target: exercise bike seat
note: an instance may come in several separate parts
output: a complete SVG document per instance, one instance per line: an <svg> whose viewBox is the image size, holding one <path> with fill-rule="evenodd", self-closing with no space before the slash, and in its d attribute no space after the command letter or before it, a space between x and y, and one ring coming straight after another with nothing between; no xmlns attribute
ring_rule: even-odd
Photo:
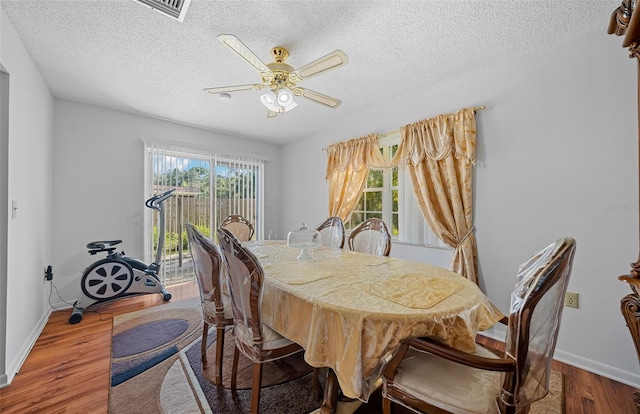
<svg viewBox="0 0 640 414"><path fill-rule="evenodd" d="M118 245L118 244L122 243L122 240L112 240L108 241L94 241L87 244L86 246L90 251L91 255L99 252L104 251L114 250L114 246Z"/></svg>

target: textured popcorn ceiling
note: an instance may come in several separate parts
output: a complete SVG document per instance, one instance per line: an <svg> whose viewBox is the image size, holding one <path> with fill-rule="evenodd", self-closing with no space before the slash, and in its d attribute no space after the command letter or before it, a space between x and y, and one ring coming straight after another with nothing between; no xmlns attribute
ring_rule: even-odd
<svg viewBox="0 0 640 414"><path fill-rule="evenodd" d="M284 143L324 130L326 126L373 107L375 103L420 88L425 88L530 55L593 32L606 32L609 17L620 0L574 0L412 1L408 0L362 1L228 1L192 0L182 24L131 0L0 0L2 6L56 97L137 113L276 143ZM203 88L261 82L258 73L216 39L217 34L234 34L266 63L271 62L270 49L277 45L289 49L288 63L296 69L336 49L344 50L350 61L348 65L302 82L301 86L341 99L344 103L337 109L331 109L299 97L297 109L273 119L267 119L265 109L259 101L259 91L236 92L229 103L221 102L216 96L203 92Z"/></svg>

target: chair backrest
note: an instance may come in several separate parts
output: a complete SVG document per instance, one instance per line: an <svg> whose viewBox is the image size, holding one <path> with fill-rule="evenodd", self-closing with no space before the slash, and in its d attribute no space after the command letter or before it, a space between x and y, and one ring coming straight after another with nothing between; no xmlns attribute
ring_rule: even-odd
<svg viewBox="0 0 640 414"><path fill-rule="evenodd" d="M231 214L224 219L220 227L228 228L240 241L250 241L254 234L254 227L251 222L244 217L240 215L236 214Z"/></svg>
<svg viewBox="0 0 640 414"><path fill-rule="evenodd" d="M516 360L516 371L512 374L503 374L503 390L501 398L506 405L524 406L546 395L549 385L552 360L560 324L564 301L572 266L575 249L575 240L571 238L564 238L558 240L534 255L519 267L515 289L512 294L506 342L506 353Z"/></svg>
<svg viewBox="0 0 640 414"><path fill-rule="evenodd" d="M221 227L217 230L220 245L227 271L233 313L235 321L235 329L236 343L244 354L248 356L252 355L260 348L263 341L262 319L260 306L264 279L264 272L258 260L229 229Z"/></svg>
<svg viewBox="0 0 640 414"><path fill-rule="evenodd" d="M375 218L371 218L364 221L351 231L348 240L349 247L352 251L356 251L383 256L389 256L391 248L391 235L389 229L382 219Z"/></svg>
<svg viewBox="0 0 640 414"><path fill-rule="evenodd" d="M336 248L341 248L344 246L345 236L344 226L342 220L338 217L329 217L315 229L320 232L321 240L323 245Z"/></svg>
<svg viewBox="0 0 640 414"><path fill-rule="evenodd" d="M185 226L187 231L189 248L192 257L196 279L198 284L205 317L209 323L215 323L220 320L224 319L224 307L222 297L223 293L223 282L222 273L223 259L214 243L200 232L192 224L188 223Z"/></svg>

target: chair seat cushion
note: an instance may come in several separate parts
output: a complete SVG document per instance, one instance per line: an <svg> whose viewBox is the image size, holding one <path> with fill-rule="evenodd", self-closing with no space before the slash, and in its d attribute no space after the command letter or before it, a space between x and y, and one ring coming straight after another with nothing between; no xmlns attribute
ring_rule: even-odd
<svg viewBox="0 0 640 414"><path fill-rule="evenodd" d="M274 330L265 324L263 324L263 337L264 335L263 349L271 349L282 348L289 345L293 344L294 342L284 337Z"/></svg>
<svg viewBox="0 0 640 414"><path fill-rule="evenodd" d="M499 412L496 400L501 390L501 376L499 372L486 371L468 367L464 365L451 362L424 352L410 349L398 369L393 385L404 392L439 408L455 413L465 414L472 413L492 414ZM497 357L493 353L485 348L478 346L477 354L486 357Z"/></svg>
<svg viewBox="0 0 640 414"><path fill-rule="evenodd" d="M282 348L294 344L294 342L282 336L274 330L265 324L263 324L262 327L263 341L262 349L266 350ZM243 324L236 324L235 330L236 340L241 342L250 348L253 347L253 337L250 328Z"/></svg>

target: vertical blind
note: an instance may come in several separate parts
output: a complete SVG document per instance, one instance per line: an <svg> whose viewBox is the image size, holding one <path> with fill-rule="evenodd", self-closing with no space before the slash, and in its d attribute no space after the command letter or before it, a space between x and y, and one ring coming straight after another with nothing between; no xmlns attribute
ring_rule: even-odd
<svg viewBox="0 0 640 414"><path fill-rule="evenodd" d="M166 233L159 273L164 285L170 285L192 280L193 273L184 224L191 223L202 233L215 240L217 227L230 214L240 214L252 222L256 231L256 238L263 238L264 161L253 157L223 155L173 145L145 142L145 193L148 198L155 194L174 188L173 196L165 202ZM145 208L145 254L147 259L154 257L157 250L159 233L157 212Z"/></svg>

